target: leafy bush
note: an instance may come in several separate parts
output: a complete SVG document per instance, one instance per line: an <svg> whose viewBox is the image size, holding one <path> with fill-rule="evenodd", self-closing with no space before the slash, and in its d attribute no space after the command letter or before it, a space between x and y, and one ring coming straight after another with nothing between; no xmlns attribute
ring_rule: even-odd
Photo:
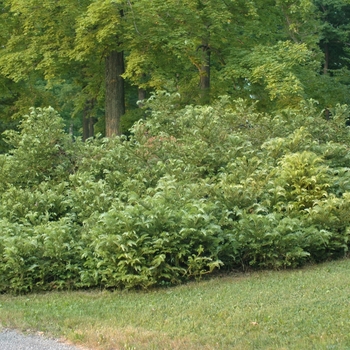
<svg viewBox="0 0 350 350"><path fill-rule="evenodd" d="M30 114L25 116L22 122L19 126L20 131L9 130L4 132L5 136L5 140L11 147L9 153L1 156L2 169L0 171L0 182L3 187L6 184L12 184L25 187L36 185L43 181L57 179L61 180L67 177L69 173L73 171L75 153L72 150L72 140L69 135L65 134L63 128L63 121L54 109L50 107L45 109L36 108L32 108Z"/></svg>
<svg viewBox="0 0 350 350"><path fill-rule="evenodd" d="M79 241L77 234L78 231L74 223L67 218L37 226L14 223L10 223L5 220L0 220L0 227L2 234L2 241L0 245L0 250L1 254L0 259L0 291L26 292L40 289L44 290L68 288L75 288L79 286L80 274L82 268L82 264L78 254L80 247L76 246Z"/></svg>
<svg viewBox="0 0 350 350"><path fill-rule="evenodd" d="M325 120L314 101L304 101L299 108L279 111L272 115L257 112L243 100L232 101L225 96L211 106L188 106L177 110L177 97L162 95L150 99L145 107L149 114L148 119L135 122L128 138L91 139L84 144L64 133L62 120L53 109L33 109L23 122L19 132L7 132L5 136L12 148L10 152L0 156L0 233L0 292L24 292L39 290L96 287L121 288L147 288L154 285L168 285L203 276L218 268L283 268L300 266L308 261L320 261L344 256L348 252L350 227L349 154L350 135L345 123L348 111L346 106L338 106L332 112L332 120Z"/></svg>

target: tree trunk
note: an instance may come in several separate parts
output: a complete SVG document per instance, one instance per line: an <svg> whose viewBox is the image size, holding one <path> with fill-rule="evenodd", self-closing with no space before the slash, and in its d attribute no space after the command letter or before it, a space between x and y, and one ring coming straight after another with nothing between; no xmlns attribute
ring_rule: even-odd
<svg viewBox="0 0 350 350"><path fill-rule="evenodd" d="M138 88L138 101L144 101L146 98L146 90L142 88ZM138 105L140 108L143 107L143 103L139 102Z"/></svg>
<svg viewBox="0 0 350 350"><path fill-rule="evenodd" d="M323 72L324 75L327 75L328 71L329 63L329 48L327 43L325 43L324 48L325 59L324 63Z"/></svg>
<svg viewBox="0 0 350 350"><path fill-rule="evenodd" d="M210 49L208 44L203 41L203 43L201 47L202 53L202 61L200 73L200 91L201 89L200 95L201 103L204 104L209 104L210 102Z"/></svg>
<svg viewBox="0 0 350 350"><path fill-rule="evenodd" d="M96 121L94 117L83 117L83 141L85 141L89 138L94 137L94 127L95 121Z"/></svg>
<svg viewBox="0 0 350 350"><path fill-rule="evenodd" d="M123 52L112 51L106 58L105 62L106 90L105 103L105 115L106 137L116 136L121 134L120 123L121 116L125 114L124 80L121 75L124 73L124 61Z"/></svg>
<svg viewBox="0 0 350 350"><path fill-rule="evenodd" d="M85 115L85 111L84 110L83 117L83 141L85 141L90 137L89 122L89 118Z"/></svg>
<svg viewBox="0 0 350 350"><path fill-rule="evenodd" d="M89 138L94 136L94 126L96 119L90 115L95 103L94 99L92 99L92 100L86 101L85 106L83 113L83 141L84 141Z"/></svg>

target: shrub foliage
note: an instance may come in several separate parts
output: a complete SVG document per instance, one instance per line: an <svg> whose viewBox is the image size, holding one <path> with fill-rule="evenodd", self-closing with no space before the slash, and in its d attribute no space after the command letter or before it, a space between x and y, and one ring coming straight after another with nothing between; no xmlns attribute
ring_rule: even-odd
<svg viewBox="0 0 350 350"><path fill-rule="evenodd" d="M190 278L198 278L217 269L277 268L296 267L310 261L315 262L344 256L348 252L350 229L350 183L349 128L344 125L349 112L346 106L337 106L332 112L332 119L325 120L313 100L305 102L295 109L279 111L272 115L256 112L253 105L247 105L243 100L233 101L225 97L211 106L188 106L182 109L176 109L176 96L159 95L150 99L146 107L151 116L133 125L130 138L91 139L84 143L74 140L63 131L62 120L52 108L34 109L23 121L18 132L8 132L5 136L11 150L0 156L0 292L20 293L39 290L98 287L121 288L136 288L179 283Z"/></svg>

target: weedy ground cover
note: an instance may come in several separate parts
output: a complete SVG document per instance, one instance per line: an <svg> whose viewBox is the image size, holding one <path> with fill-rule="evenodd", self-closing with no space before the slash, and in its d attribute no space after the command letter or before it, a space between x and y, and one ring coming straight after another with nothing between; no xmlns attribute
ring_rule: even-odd
<svg viewBox="0 0 350 350"><path fill-rule="evenodd" d="M41 331L48 335L63 337L69 341L93 349L254 349L350 349L350 322L349 311L350 295L349 258L295 270L266 271L218 276L201 282L194 282L175 287L145 291L94 291L54 292L21 296L0 295L0 323L4 327L12 327L27 331Z"/></svg>

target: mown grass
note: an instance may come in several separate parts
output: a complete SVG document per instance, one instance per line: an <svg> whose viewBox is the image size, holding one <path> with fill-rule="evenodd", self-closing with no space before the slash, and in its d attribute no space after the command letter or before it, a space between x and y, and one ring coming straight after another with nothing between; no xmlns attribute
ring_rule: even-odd
<svg viewBox="0 0 350 350"><path fill-rule="evenodd" d="M111 292L103 291L75 292L63 292L18 296L0 295L0 322L3 327L17 328L24 331L41 331L48 335L62 337L73 343L92 349L289 349L350 349L350 259L305 268L301 270L260 272L219 277L196 283L192 283L178 287L144 292Z"/></svg>

